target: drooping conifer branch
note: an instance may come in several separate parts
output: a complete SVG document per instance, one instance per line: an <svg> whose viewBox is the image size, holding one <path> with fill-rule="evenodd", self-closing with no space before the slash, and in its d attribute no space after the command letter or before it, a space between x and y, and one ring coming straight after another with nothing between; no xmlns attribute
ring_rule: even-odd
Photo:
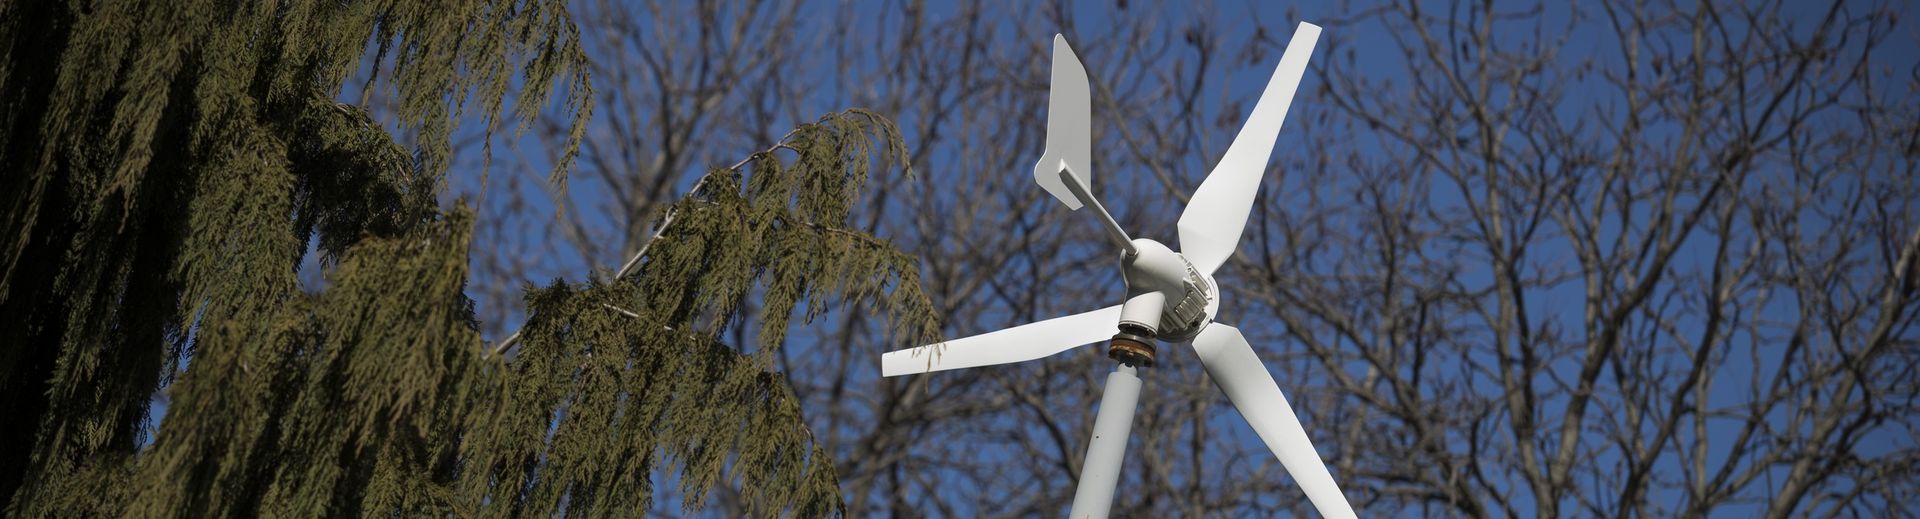
<svg viewBox="0 0 1920 519"><path fill-rule="evenodd" d="M918 286L916 261L885 242L846 226L854 198L877 160L904 166L904 148L889 122L863 110L829 115L790 133L781 143L732 166L710 170L684 198L667 211L632 266L609 281L578 286L562 283L529 293L529 321L513 339L520 352L506 363L517 373L504 389L512 396L498 408L476 416L506 417L506 423L481 427L504 436L477 438L482 446L469 462L531 489L533 510L545 514L564 494L568 503L594 502L623 507L645 502L647 492L598 496L575 495L570 487L627 473L634 465L606 460L661 458L676 471L688 512L697 510L709 489L730 480L752 515L831 515L842 509L832 461L816 444L783 377L770 371L800 300L808 301L807 319L832 304L852 303L886 312L898 331L919 340L936 332L929 302ZM755 345L727 345L718 340L725 329L746 321L754 324ZM544 471L524 472L517 459L559 459ZM551 440L529 445L518 439L545 434L552 422ZM626 395L620 398L574 398L565 395ZM710 353L683 354L690 345Z"/></svg>
<svg viewBox="0 0 1920 519"><path fill-rule="evenodd" d="M561 81L575 125L552 180L559 185L589 111L584 60L562 0L286 2L257 6L190 0L182 2L14 3L0 5L0 103L20 109L0 112L0 172L0 251L0 335L25 346L0 349L0 406L11 422L0 441L0 491L9 515L188 516L321 515L552 516L642 509L652 500L652 474L673 471L690 511L718 484L735 485L752 515L832 516L843 509L833 462L812 436L774 359L803 300L807 319L832 305L883 311L908 343L936 330L912 258L847 224L859 192L874 167L906 166L903 142L891 122L862 110L831 115L788 134L776 147L708 174L617 279L528 290L530 315L513 360L487 354L465 293L473 211L441 205L454 122L476 114L490 133L501 122L510 83L515 89L511 117L526 118ZM404 145L364 110L334 100L372 44L377 80L366 83L395 95L399 130L417 139ZM319 254L325 285L304 286L297 273L307 253ZM169 407L157 429L147 424L148 406L163 383ZM752 322L756 343L725 345L722 332Z"/></svg>
<svg viewBox="0 0 1920 519"><path fill-rule="evenodd" d="M342 280L380 267L351 257L382 239L446 240L455 235L435 200L447 174L454 123L469 114L494 123L533 115L561 82L574 137L583 133L591 97L577 32L563 0L381 0L238 3L206 0L9 3L0 6L0 106L0 249L0 335L14 347L0 348L0 407L10 422L0 440L0 496L11 514L34 516L90 509L101 515L244 515L289 504L274 489L299 467L281 455L288 446L328 437L279 420L298 402L305 381L366 382L354 364L313 364L317 354L359 359L348 332L326 324L357 322L375 308L402 308L393 302L306 294L296 275L311 243ZM356 422L356 450L409 445L373 415L422 416L421 402L440 399L419 390L369 386L401 400L358 410L327 408L329 419ZM393 124L412 141L402 145L362 110L333 101L349 78L366 67L379 73L366 87L396 98ZM423 304L395 320L416 332L430 329L429 321L467 323L461 275L452 278L452 299ZM148 422L156 388L169 381L172 406L157 434ZM368 485L323 496L329 507L361 502ZM441 294L446 286L409 286L386 297ZM553 178L562 182L578 139L563 148ZM462 248L395 249L453 255L464 264ZM382 346L430 349L432 345L370 339ZM101 486L154 490L135 494L96 492ZM416 279L447 281L439 270ZM446 256L431 256L430 265L450 265ZM431 341L478 342L453 335ZM411 314L431 307L452 313ZM66 508L88 498L97 506Z"/></svg>
<svg viewBox="0 0 1920 519"><path fill-rule="evenodd" d="M654 233L624 261L614 275L614 279L622 279L631 274L652 245L657 240L671 227L675 220L675 213L670 206L656 226ZM727 171L738 173L743 166L761 155L773 153L786 148L785 141L793 136L800 128L796 128L781 137L773 146L749 156L723 169ZM517 329L490 349L492 355L502 355L517 344L523 329ZM704 187L710 175L703 176L688 189L686 196L692 196Z"/></svg>

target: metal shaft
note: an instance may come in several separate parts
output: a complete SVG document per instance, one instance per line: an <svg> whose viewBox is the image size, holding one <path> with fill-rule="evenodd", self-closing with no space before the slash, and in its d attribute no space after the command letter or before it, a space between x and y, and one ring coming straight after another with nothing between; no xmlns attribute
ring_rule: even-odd
<svg viewBox="0 0 1920 519"><path fill-rule="evenodd" d="M1101 221L1103 227L1111 239L1115 241L1125 255L1129 257L1136 256L1138 252L1130 237L1098 200L1068 170L1062 169L1060 173L1060 177L1070 192L1086 206L1092 208Z"/></svg>
<svg viewBox="0 0 1920 519"><path fill-rule="evenodd" d="M1141 387L1141 381L1134 366L1122 362L1108 376L1070 514L1073 519L1107 519L1124 458L1126 446Z"/></svg>

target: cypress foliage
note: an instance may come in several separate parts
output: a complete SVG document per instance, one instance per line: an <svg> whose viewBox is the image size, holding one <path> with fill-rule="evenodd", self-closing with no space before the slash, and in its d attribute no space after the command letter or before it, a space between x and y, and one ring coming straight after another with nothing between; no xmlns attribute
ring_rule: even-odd
<svg viewBox="0 0 1920 519"><path fill-rule="evenodd" d="M864 112L829 115L738 167L712 170L628 278L530 289L531 319L512 360L485 352L464 289L472 212L439 208L453 128L471 110L490 134L509 118L525 121L563 83L576 145L590 111L585 61L563 0L227 2L166 1L0 3L0 352L0 493L10 515L172 516L437 514L503 516L568 514L627 515L650 500L649 474L676 469L691 508L719 481L738 482L754 515L831 515L841 507L831 461L810 439L794 398L771 365L791 318L847 302L890 311L899 333L930 339L935 328L911 258L845 224L856 193L875 164L905 164L900 137L889 122ZM363 110L331 100L369 55L379 75L367 87L391 89L399 101L398 123L418 144L403 147ZM311 242L326 268L327 288L309 293L296 277ZM757 324L754 345L722 345L720 331L740 321ZM163 424L147 424L149 399L165 384L172 401ZM569 160L561 160L551 178L563 185Z"/></svg>
<svg viewBox="0 0 1920 519"><path fill-rule="evenodd" d="M659 234L630 280L572 285L560 282L528 293L531 314L503 396L483 402L462 458L487 476L468 475L461 490L468 500L501 499L500 487L524 489L503 505L540 517L591 506L618 511L646 504L649 466L676 467L685 505L698 508L710 488L724 478L736 482L751 516L773 516L787 509L807 518L838 514L843 507L830 455L814 443L784 378L770 372L794 314L809 318L838 301L887 311L898 335L919 341L938 334L929 299L920 291L916 261L886 243L846 227L848 212L877 155L904 165L906 152L895 127L883 118L858 110L833 115L795 130L778 146L744 160L740 169L720 168L705 174L692 194L669 209L674 221ZM756 296L759 309L752 327L757 340L752 349L724 346L719 337ZM527 442L552 429L545 443Z"/></svg>

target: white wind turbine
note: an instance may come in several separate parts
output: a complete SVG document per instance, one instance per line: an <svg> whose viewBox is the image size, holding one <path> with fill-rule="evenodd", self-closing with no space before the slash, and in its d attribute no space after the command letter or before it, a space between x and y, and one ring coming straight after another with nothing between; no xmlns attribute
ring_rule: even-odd
<svg viewBox="0 0 1920 519"><path fill-rule="evenodd" d="M887 377L1039 359L1110 337L1109 356L1120 363L1108 377L1070 517L1107 517L1141 385L1136 369L1154 365L1154 340L1190 343L1207 373L1287 469L1324 517L1355 517L1275 381L1240 332L1230 325L1210 321L1217 313L1220 291L1211 276L1236 249L1283 121L1321 30L1317 25L1300 23L1254 111L1217 166L1197 189L1178 222L1180 253L1152 239L1131 239L1091 193L1090 88L1086 71L1063 37L1055 35L1046 151L1034 169L1035 181L1072 210L1089 205L1122 251L1121 264L1128 291L1125 304L882 355L883 374Z"/></svg>

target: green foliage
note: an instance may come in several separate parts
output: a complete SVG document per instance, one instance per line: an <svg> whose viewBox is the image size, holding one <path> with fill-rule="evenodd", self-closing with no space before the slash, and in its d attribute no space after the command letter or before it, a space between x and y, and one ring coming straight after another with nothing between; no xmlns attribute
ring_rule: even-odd
<svg viewBox="0 0 1920 519"><path fill-rule="evenodd" d="M0 444L0 495L31 512L44 490L73 474L114 472L89 467L104 455L130 458L145 431L149 398L183 356L205 365L261 366L274 358L268 344L293 347L285 309L302 304L296 270L315 231L323 253L330 257L368 236L396 237L435 218L434 192L445 172L449 130L467 99L481 101L491 129L513 74L524 72L519 112L525 116L545 102L546 84L568 77L577 133L588 113L584 59L561 1L369 2L294 1L242 3L195 1L8 2L0 10L0 199L0 334L14 342L0 354L0 409L11 421ZM330 100L362 62L369 41L379 43L373 65L388 78L368 88L391 88L401 102L397 123L420 138L414 151L399 146L365 114ZM209 410L248 401L250 394L212 396ZM243 430L247 422L213 426Z"/></svg>
<svg viewBox="0 0 1920 519"><path fill-rule="evenodd" d="M472 430L485 432L469 442L463 460L492 476L463 481L462 496L474 501L491 492L494 506L522 507L531 515L548 516L560 509L630 510L646 504L648 469L664 461L677 469L686 506L699 507L709 489L724 479L735 482L751 516L773 516L786 509L808 518L838 513L843 507L831 458L814 442L784 377L770 372L793 315L805 301L804 319L839 301L886 310L905 336L928 341L938 332L928 298L920 291L915 260L881 241L846 227L848 213L876 155L904 163L905 151L893 124L864 111L833 115L794 131L780 146L746 160L749 171L714 169L701 179L694 193L669 209L672 217L630 280L579 285L561 283L529 292L530 319L498 406L476 412ZM758 345L750 351L726 347L719 339L730 323L753 316ZM519 497L498 495L499 486L526 489ZM758 316L744 315L748 300L757 297ZM527 443L552 427L551 438L543 443Z"/></svg>
<svg viewBox="0 0 1920 519"><path fill-rule="evenodd" d="M887 310L900 333L929 339L936 329L910 257L846 224L856 194L876 165L905 165L903 145L891 123L863 111L829 115L738 167L713 170L683 202L636 271L622 279L529 290L531 319L512 360L485 352L464 291L472 212L439 208L454 124L471 108L490 134L505 116L525 121L547 103L552 84L565 83L574 139L551 177L560 185L590 111L585 59L562 0L213 2L192 1L0 3L0 302L0 414L0 494L12 515L199 516L256 515L626 515L651 500L650 474L675 469L692 509L716 483L733 482L753 515L831 515L842 508L832 463L811 438L783 376L770 370L794 313L806 318L836 303ZM370 58L377 77L366 88L391 90L398 102L398 123L418 144L403 147L361 108L332 101L349 77ZM297 273L311 243L327 269L324 291L301 286ZM755 323L755 345L723 345L721 332L738 323ZM171 405L158 428L147 423L149 400L165 384Z"/></svg>

